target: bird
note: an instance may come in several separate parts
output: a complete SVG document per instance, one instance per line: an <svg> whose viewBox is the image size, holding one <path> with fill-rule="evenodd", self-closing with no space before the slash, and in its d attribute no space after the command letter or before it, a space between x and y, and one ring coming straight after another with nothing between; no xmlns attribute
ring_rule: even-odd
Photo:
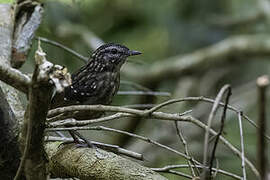
<svg viewBox="0 0 270 180"><path fill-rule="evenodd" d="M71 84L65 88L63 92L55 94L52 99L51 104L51 109L67 106L74 105L108 105L112 103L112 99L119 89L120 83L120 70L122 66L126 61L127 58L131 56L140 55L141 52L130 49L123 45L115 43L109 43L102 45L93 52L89 59L88 63L81 67L81 68L71 75ZM101 112L91 112L87 111L82 113L77 114L73 117L77 120L81 120L97 118L104 114ZM75 131L69 131L74 140L79 144L78 140L75 135L75 134L81 138L80 134ZM85 142L90 146L92 146L90 142Z"/></svg>

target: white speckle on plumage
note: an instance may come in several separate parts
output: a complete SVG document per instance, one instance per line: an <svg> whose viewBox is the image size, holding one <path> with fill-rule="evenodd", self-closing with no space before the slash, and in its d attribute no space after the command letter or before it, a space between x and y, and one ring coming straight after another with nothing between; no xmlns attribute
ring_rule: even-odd
<svg viewBox="0 0 270 180"><path fill-rule="evenodd" d="M82 92L81 95L84 96L86 94Z"/></svg>
<svg viewBox="0 0 270 180"><path fill-rule="evenodd" d="M72 89L75 87L71 86L71 90Z"/></svg>
<svg viewBox="0 0 270 180"><path fill-rule="evenodd" d="M64 101L67 101L67 98L64 98Z"/></svg>
<svg viewBox="0 0 270 180"><path fill-rule="evenodd" d="M77 90L74 90L74 93L77 93Z"/></svg>
<svg viewBox="0 0 270 180"><path fill-rule="evenodd" d="M93 88L96 84L97 83L93 82L91 84L91 88Z"/></svg>

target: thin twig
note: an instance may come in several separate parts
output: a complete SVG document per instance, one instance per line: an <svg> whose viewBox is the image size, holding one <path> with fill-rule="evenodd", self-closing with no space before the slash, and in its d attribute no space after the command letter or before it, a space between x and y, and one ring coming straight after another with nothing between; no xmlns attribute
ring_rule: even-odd
<svg viewBox="0 0 270 180"><path fill-rule="evenodd" d="M194 165L197 171L196 170L198 176L200 173L198 169L196 167L195 162L194 164L192 156L190 156L187 145L187 143L181 131L181 129L179 129L178 124L178 122L176 121L174 121L176 129L177 134L185 149L185 153L186 155L191 157L192 158L187 161L190 168L191 173L194 178L196 176L193 168L191 165Z"/></svg>
<svg viewBox="0 0 270 180"><path fill-rule="evenodd" d="M183 164L185 165L168 165L161 168L150 168L153 170L157 172L166 172L167 170L179 168L189 168L189 165ZM219 173L224 175L226 176L233 177L231 178L242 180L242 177L239 176L235 174L219 169L213 168L213 170L219 172ZM196 167L202 169L206 167L200 165L196 165ZM208 168L207 166L206 168Z"/></svg>
<svg viewBox="0 0 270 180"><path fill-rule="evenodd" d="M219 162L217 158L216 159L216 169L214 174L213 175L214 178L217 176L219 168ZM213 169L213 168L212 167L212 169Z"/></svg>
<svg viewBox="0 0 270 180"><path fill-rule="evenodd" d="M234 153L240 158L242 158L242 153L235 147L222 136L220 136L220 139L225 146L226 146ZM259 173L258 171L252 162L250 161L245 157L245 163L248 165L255 175L259 178ZM204 130L208 129L207 125L206 125L200 121L193 121L196 119L191 119L191 121L190 122L195 124L204 129ZM209 132L213 135L217 135L217 131L216 133L213 129L209 129Z"/></svg>
<svg viewBox="0 0 270 180"><path fill-rule="evenodd" d="M189 179L193 179L193 177L187 174L177 171L169 169L168 170L162 171L157 171L155 172L160 172L169 173L183 177Z"/></svg>
<svg viewBox="0 0 270 180"><path fill-rule="evenodd" d="M149 110L149 113L156 111L161 108L168 105L180 102L191 101L205 102L209 103L213 103L216 102L212 99L201 96L202 97L189 97L176 99L172 99L164 102L156 106ZM258 128L257 124L253 121L247 116L244 114L243 113L243 118L247 120L250 124L256 128ZM230 105L228 105L228 109L237 113L238 113L242 110L239 110L234 107ZM265 138L270 141L270 136L266 134L264 134ZM221 102L219 104L220 106L224 106L225 104Z"/></svg>
<svg viewBox="0 0 270 180"><path fill-rule="evenodd" d="M141 115L145 114L145 112L140 110L133 109L121 107L115 106L96 105L95 105L74 105L70 106L62 107L50 110L47 117L50 118L59 114L71 112L80 111L93 111L110 112L121 112L133 114Z"/></svg>
<svg viewBox="0 0 270 180"><path fill-rule="evenodd" d="M130 115L128 116L139 117L154 118L158 120L183 121L184 121L192 123L205 130L209 129L206 125L199 120L191 116L179 116L179 114L175 114L160 112L154 112L150 114L147 114L148 110L138 110L120 107L111 106L97 105L77 105L75 106L71 106L50 110L48 114L48 117L52 117L57 115L63 113L85 110L96 111L120 112L123 112L125 116L128 114ZM220 139L223 143L226 146L234 153L239 157L241 158L241 152L230 143L222 136L221 135ZM245 159L246 164L251 168L251 169L256 176L259 177L259 174L257 170L253 164L246 158ZM210 129L210 134L214 135L218 134L212 129ZM198 102L198 98L196 98L197 100ZM229 110L229 105L228 108Z"/></svg>
<svg viewBox="0 0 270 180"><path fill-rule="evenodd" d="M187 156L187 155L169 147L165 145L159 143L146 137L135 134L120 130L106 127L102 126L93 126L91 127L81 127L63 128L49 128L45 130L46 132L55 131L60 131L77 130L96 130L101 131L99 130L105 131L117 133L123 134L139 139L157 146L167 150L181 156L182 157L186 159L190 159L192 157ZM194 160L195 163L200 164L198 161Z"/></svg>
<svg viewBox="0 0 270 180"><path fill-rule="evenodd" d="M97 123L104 122L108 121L122 118L127 117L135 117L134 115L126 113L117 113L112 115L99 118L96 119L84 120L77 121L76 119L72 118L66 119L64 120L59 117L57 117L61 119L60 120L55 122L50 120L56 120L52 118L48 120L49 124L48 122L47 127L52 128L52 127L67 126L83 126L92 124Z"/></svg>
<svg viewBox="0 0 270 180"><path fill-rule="evenodd" d="M89 59L88 57L83 56L75 51L55 41L47 39L48 38L40 37L36 37L36 39L49 44L53 45L62 49L76 57L83 61L85 63L87 63Z"/></svg>
<svg viewBox="0 0 270 180"><path fill-rule="evenodd" d="M125 107L128 108L141 109L148 109L152 108L157 104L132 104L130 105L125 105L121 107Z"/></svg>
<svg viewBox="0 0 270 180"><path fill-rule="evenodd" d="M239 127L240 131L240 135L241 151L241 164L243 175L243 180L246 180L246 176L245 161L245 157L244 148L244 144L242 124L242 116L240 111L238 114Z"/></svg>
<svg viewBox="0 0 270 180"><path fill-rule="evenodd" d="M155 111L165 106L175 103L183 102L188 101L199 101L210 103L214 103L214 100L207 98L200 96L202 97L189 97L176 99L172 99L164 102L154 107L149 110L145 111L144 114L150 114ZM82 107L77 105L78 106L71 106L63 108L59 108L51 110L49 112L48 116L50 117L55 116L58 114L64 113L66 111L77 111L84 110L86 109ZM100 106L98 108L96 105L92 105L90 106L94 108L87 109L86 107L87 110L95 110L104 111L109 111L111 110L103 109L104 108ZM250 124L256 128L258 128L258 127L255 122L250 119L250 118L243 114L243 118L247 120ZM237 113L241 111L239 109L238 111L235 107L228 105L228 109L229 109ZM265 133L264 135L266 139L270 141L270 136ZM115 109L114 108L115 111L113 112L128 112L123 109L122 109L118 111ZM220 102L219 104L220 106L224 106L224 103ZM130 114L136 114L136 112L134 112Z"/></svg>
<svg viewBox="0 0 270 180"><path fill-rule="evenodd" d="M120 147L116 145L108 144L103 143L94 141L90 141L90 143L97 147L101 149L107 150L113 152L117 154L121 154L135 159L143 161L143 155L136 152L125 149ZM46 142L65 141L63 142L74 142L74 139L72 138L62 137L46 136L45 139ZM79 141L84 142L82 139L79 139Z"/></svg>
<svg viewBox="0 0 270 180"><path fill-rule="evenodd" d="M147 91L118 91L117 95L137 95L152 96L163 96L170 97L171 95L171 94L167 92L163 92Z"/></svg>
<svg viewBox="0 0 270 180"><path fill-rule="evenodd" d="M208 153L209 137L210 133L209 131L211 128L212 122L217 111L219 106L220 101L221 102L223 95L230 87L229 85L226 85L222 87L217 96L214 103L208 119L207 126L208 127L206 131L205 132L204 144L203 157L203 165L206 166L207 166L208 162ZM206 177L206 175L207 169L204 169L202 175L202 179L205 179Z"/></svg>
<svg viewBox="0 0 270 180"><path fill-rule="evenodd" d="M215 158L215 154L219 139L220 136L222 135L224 127L226 116L227 107L229 102L229 99L231 95L231 87L228 87L227 92L228 90L225 102L225 105L223 109L223 113L222 113L220 129L216 137L214 145L212 152L211 159L210 157L209 173L210 173L209 176L210 177L212 176L212 172L213 162Z"/></svg>

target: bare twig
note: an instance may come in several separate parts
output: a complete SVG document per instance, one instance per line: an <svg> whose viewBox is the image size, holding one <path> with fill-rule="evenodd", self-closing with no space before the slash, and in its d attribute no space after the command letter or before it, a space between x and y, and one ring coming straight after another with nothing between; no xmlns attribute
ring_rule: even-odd
<svg viewBox="0 0 270 180"><path fill-rule="evenodd" d="M187 143L181 131L181 129L179 129L178 124L177 120L176 122L175 120L175 125L177 133L177 134L185 149L185 153L186 155L191 157L192 158L187 161L190 168L191 173L194 178L196 176L193 168L191 165L194 165L197 171L196 170L198 176L200 173L196 167L196 166L193 160L192 156L190 156L188 149Z"/></svg>
<svg viewBox="0 0 270 180"><path fill-rule="evenodd" d="M82 120L78 121L72 118L67 119L58 121L56 122L52 122L58 119L62 119L61 116L57 116L57 119L51 118L49 120L50 123L47 124L47 127L53 128L51 127L68 126L83 126L96 123L104 122L116 119L118 119L126 117L134 117L134 115L126 113L117 113L115 114L95 119L86 120Z"/></svg>
<svg viewBox="0 0 270 180"><path fill-rule="evenodd" d="M129 157L134 158L138 160L144 160L143 157L143 155L136 152L131 151L120 147L116 145L102 143L94 141L90 141L90 143L99 148L113 152L117 154L121 154ZM59 141L70 142L74 142L74 140L73 138L59 137L50 136L46 136L45 138L45 142L52 142ZM81 142L85 142L83 140L79 139Z"/></svg>
<svg viewBox="0 0 270 180"><path fill-rule="evenodd" d="M182 168L189 168L189 165L185 165L186 164L182 165L168 165L161 168L150 168L153 170L159 172L166 172L171 169ZM213 168L213 170L218 172L222 174L233 178L236 179L242 180L242 177L239 176L235 174L219 169ZM202 169L206 167L200 165L196 165L196 167ZM208 168L207 166L206 168Z"/></svg>
<svg viewBox="0 0 270 180"><path fill-rule="evenodd" d="M177 102L192 101L196 101L201 102L199 101L205 102L212 103L216 102L212 99L201 96L202 97L189 97L176 99L172 99L164 102L154 107L149 110L148 109L148 113L150 113L156 111L161 108L170 104L179 103ZM255 122L250 119L250 118L243 114L243 118L247 120L250 124L256 128L258 128L258 127ZM237 113L238 113L242 110L239 110L234 107L230 105L228 105L228 109L233 111ZM266 134L264 134L265 138L270 141L270 136L269 136ZM225 104L221 102L218 104L221 106L225 106Z"/></svg>
<svg viewBox="0 0 270 180"><path fill-rule="evenodd" d="M212 152L211 159L210 157L209 173L210 173L209 176L210 177L212 176L212 172L213 162L215 158L215 154L219 139L220 136L222 135L224 127L226 116L227 107L229 102L229 99L231 95L231 87L228 87L227 92L228 90L225 102L225 107L224 105L223 113L221 118L221 122L220 129L216 137L216 138Z"/></svg>
<svg viewBox="0 0 270 180"><path fill-rule="evenodd" d="M87 63L89 59L88 57L83 56L75 51L55 41L47 39L48 38L41 37L37 37L36 39L41 41L55 46L61 48L67 52L80 59L81 60L85 63Z"/></svg>
<svg viewBox="0 0 270 180"><path fill-rule="evenodd" d="M171 169L167 169L162 171L156 170L153 171L159 172L169 173L172 174L177 175L181 177L183 177L189 179L195 179L193 177L189 175L182 172L176 171ZM151 169L153 170L153 168Z"/></svg>
<svg viewBox="0 0 270 180"><path fill-rule="evenodd" d="M225 146L226 146L235 154L240 158L242 158L242 153L230 143L222 136L220 136L220 139ZM255 166L245 157L245 162L250 168L257 177L259 177L259 173ZM203 123L199 121L197 121L195 122L197 123L193 122L197 125L202 128L206 130L207 128L207 126ZM213 135L217 135L217 131L216 133L213 129L209 129L209 132Z"/></svg>
<svg viewBox="0 0 270 180"><path fill-rule="evenodd" d="M48 118L47 121L48 122L47 127L51 128L55 127L64 126L82 126L89 125L91 124L104 122L117 119L128 117L134 117L137 116L132 114L126 113L116 113L112 115L99 118L95 119L86 120L82 120L78 121L72 118L70 118L69 117L73 115L67 114L69 115L65 115L65 113L63 113L50 118ZM193 111L190 110L183 113L177 115L179 116L183 116ZM56 121L58 122L55 122Z"/></svg>
<svg viewBox="0 0 270 180"><path fill-rule="evenodd" d="M269 85L269 80L268 76L262 76L257 79L258 95L258 108L259 106L258 112L259 110L258 126L259 126L257 135L258 137L258 143L257 156L259 168L260 176L261 174L261 179L264 180L266 179L266 170L267 158L266 151L267 145L263 136L266 131L267 124L265 123L267 122L266 117L266 104L267 100L266 95L266 89Z"/></svg>
<svg viewBox="0 0 270 180"><path fill-rule="evenodd" d="M241 149L241 164L243 175L243 180L246 180L246 174L245 163L245 159L244 144L244 140L242 124L242 115L240 111L238 114L239 127L240 131L240 135Z"/></svg>
<svg viewBox="0 0 270 180"><path fill-rule="evenodd" d="M222 87L217 96L214 103L208 119L207 125L208 127L206 131L205 130L204 146L203 161L203 165L206 167L208 163L208 154L209 136L210 134L209 129L211 128L212 122L217 111L219 106L219 104L221 101L224 93L230 89L230 86L228 85L226 85ZM207 169L204 169L202 175L202 179L205 179L206 177L206 173ZM210 173L211 175L211 172Z"/></svg>
<svg viewBox="0 0 270 180"><path fill-rule="evenodd" d="M157 104L131 104L129 105L125 105L121 107L125 107L128 108L141 109L148 109L152 108Z"/></svg>
<svg viewBox="0 0 270 180"><path fill-rule="evenodd" d="M54 109L55 110L50 110L48 114L48 117L52 117L62 113L66 113L71 112L83 110L98 111L119 112L127 113L134 117L138 116L139 117L153 118L162 120L183 121L190 122L200 127L205 130L209 129L208 127L199 120L191 116L179 116L179 114L175 114L160 112L154 112L149 114L147 110L138 110L126 108L112 106L94 105L75 105L77 106L72 106ZM241 157L241 155L240 151L236 148L223 137L221 135L220 139L224 144L226 146L235 154L239 157ZM245 161L247 164L251 169L256 176L260 176L257 170L253 164L246 158L245 157ZM218 134L212 129L210 129L210 133L214 135ZM203 99L199 97L200 98L189 98L189 100L192 99L192 100L196 99L196 101ZM231 109L233 107L228 106L228 109ZM212 102L212 100L208 99L208 102ZM183 99L179 99L182 100L183 102Z"/></svg>
<svg viewBox="0 0 270 180"><path fill-rule="evenodd" d="M74 105L72 106L62 107L50 110L48 113L48 118L54 117L55 116L59 114L71 112L80 111L94 111L118 112L130 113L131 114L144 115L145 113L146 112L134 109L127 108L115 106L96 105L95 105Z"/></svg>
<svg viewBox="0 0 270 180"><path fill-rule="evenodd" d="M169 147L165 145L159 143L146 137L145 137L135 134L120 130L106 127L102 126L94 126L90 127L81 127L63 128L50 128L46 129L47 132L52 131L60 131L77 130L98 130L111 132L123 134L139 139L157 146L167 150L176 154L186 159L190 159L192 157L187 156L187 155ZM193 160L195 163L200 164L198 161L194 160Z"/></svg>
<svg viewBox="0 0 270 180"><path fill-rule="evenodd" d="M217 176L219 168L219 162L217 158L216 159L216 169L213 175L213 179L214 178ZM213 169L213 168L212 167L212 169Z"/></svg>
<svg viewBox="0 0 270 180"><path fill-rule="evenodd" d="M171 95L171 94L167 92L163 92L147 91L120 91L116 94L119 95L143 95L147 96L145 95L152 96L165 96L170 97Z"/></svg>

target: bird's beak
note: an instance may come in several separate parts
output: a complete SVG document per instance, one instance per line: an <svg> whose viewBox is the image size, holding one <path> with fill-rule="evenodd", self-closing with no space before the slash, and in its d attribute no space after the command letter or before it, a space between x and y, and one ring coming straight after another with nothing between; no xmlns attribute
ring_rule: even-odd
<svg viewBox="0 0 270 180"><path fill-rule="evenodd" d="M137 51L129 50L129 56L139 55L142 54L141 52Z"/></svg>

